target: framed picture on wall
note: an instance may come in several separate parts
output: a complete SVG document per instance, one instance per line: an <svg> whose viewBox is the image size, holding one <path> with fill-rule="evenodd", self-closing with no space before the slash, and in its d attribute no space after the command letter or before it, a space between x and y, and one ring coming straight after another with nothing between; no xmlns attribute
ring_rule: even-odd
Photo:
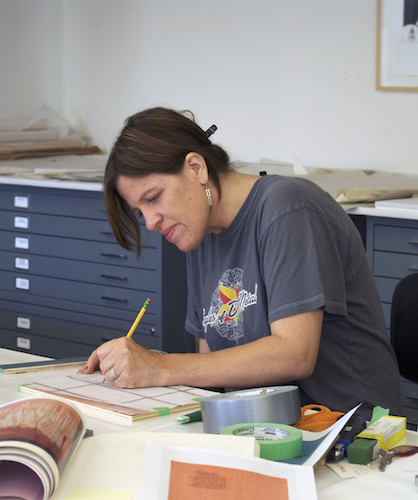
<svg viewBox="0 0 418 500"><path fill-rule="evenodd" d="M377 0L377 57L376 86L377 90L392 91L418 91L418 0Z"/></svg>

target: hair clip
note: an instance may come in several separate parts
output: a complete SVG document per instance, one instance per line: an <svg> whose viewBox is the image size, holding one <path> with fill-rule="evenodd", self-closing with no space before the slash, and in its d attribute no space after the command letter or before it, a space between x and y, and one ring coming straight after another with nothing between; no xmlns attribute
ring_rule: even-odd
<svg viewBox="0 0 418 500"><path fill-rule="evenodd" d="M217 130L217 126L215 125L213 125L207 129L205 133L208 138Z"/></svg>

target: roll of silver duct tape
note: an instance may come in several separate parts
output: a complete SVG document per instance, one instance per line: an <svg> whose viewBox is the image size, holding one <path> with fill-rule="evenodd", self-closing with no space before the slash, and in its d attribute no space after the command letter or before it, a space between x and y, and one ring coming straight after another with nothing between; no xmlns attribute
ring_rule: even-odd
<svg viewBox="0 0 418 500"><path fill-rule="evenodd" d="M224 428L228 426L248 422L267 422L292 425L301 420L301 406L298 386L289 385L287 386L276 386L234 391L203 398L200 402L202 414L204 432L217 434Z"/></svg>

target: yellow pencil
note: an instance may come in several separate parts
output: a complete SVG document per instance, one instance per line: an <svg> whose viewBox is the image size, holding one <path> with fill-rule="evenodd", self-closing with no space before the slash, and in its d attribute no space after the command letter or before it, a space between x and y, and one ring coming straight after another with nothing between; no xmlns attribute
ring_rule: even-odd
<svg viewBox="0 0 418 500"><path fill-rule="evenodd" d="M152 300L148 297L143 306L135 320L126 336L126 337L130 338L133 334L143 316L151 301Z"/></svg>

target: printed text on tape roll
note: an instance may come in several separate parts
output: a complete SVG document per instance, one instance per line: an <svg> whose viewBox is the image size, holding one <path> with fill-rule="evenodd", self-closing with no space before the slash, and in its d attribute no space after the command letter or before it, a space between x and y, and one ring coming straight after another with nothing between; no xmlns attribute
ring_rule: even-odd
<svg viewBox="0 0 418 500"><path fill-rule="evenodd" d="M256 438L260 448L260 457L266 459L276 461L294 458L301 454L303 443L303 435L301 430L290 426L271 423L243 423L229 426L221 430L221 434L241 436L252 436Z"/></svg>

